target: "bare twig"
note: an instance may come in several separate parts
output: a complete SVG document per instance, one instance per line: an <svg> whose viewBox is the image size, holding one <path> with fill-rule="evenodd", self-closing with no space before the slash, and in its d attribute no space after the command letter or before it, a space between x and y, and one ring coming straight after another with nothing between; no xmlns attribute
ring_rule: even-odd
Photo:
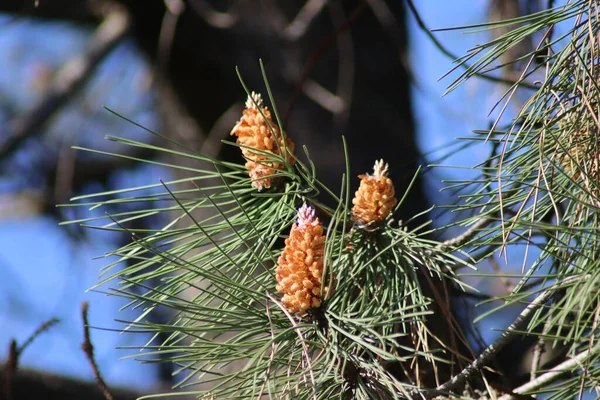
<svg viewBox="0 0 600 400"><path fill-rule="evenodd" d="M162 22L158 40L157 61L158 68L161 73L166 73L169 62L177 24L181 15L185 10L185 3L181 0L164 0L166 10Z"/></svg>
<svg viewBox="0 0 600 400"><path fill-rule="evenodd" d="M3 373L3 385L2 399L7 400L12 400L12 386L18 365L19 353L17 347L17 343L15 339L12 339L9 346L8 358L5 364L5 367Z"/></svg>
<svg viewBox="0 0 600 400"><path fill-rule="evenodd" d="M284 29L283 34L284 38L292 42L297 40L304 35L310 24L328 2L325 0L308 0L291 23Z"/></svg>
<svg viewBox="0 0 600 400"><path fill-rule="evenodd" d="M71 99L91 76L93 72L100 62L125 36L130 25L128 14L123 9L119 8L110 12L100 25L90 41L87 52L68 61L60 70L44 98L39 101L31 110L22 114L11 122L5 135L6 139L0 144L0 160L4 159L18 149L23 141L39 133L41 128L53 114Z"/></svg>
<svg viewBox="0 0 600 400"><path fill-rule="evenodd" d="M512 393L517 395L526 393L537 390L546 386L562 377L565 374L570 372L573 368L578 366L600 350L600 346L597 345L580 353L576 356L558 365L548 372L536 378L513 390ZM509 393L498 398L498 400L514 400L518 398Z"/></svg>
<svg viewBox="0 0 600 400"><path fill-rule="evenodd" d="M84 334L84 340L81 346L83 350L87 357L94 374L97 384L102 391L106 399L107 400L112 400L113 397L109 389L101 375L97 364L94 357L94 351L93 346L90 340L89 326L88 319L88 302L84 301L81 306L81 313L83 322Z"/></svg>
<svg viewBox="0 0 600 400"><path fill-rule="evenodd" d="M453 238L447 240L441 243L436 246L434 251L443 251L447 249L460 246L466 243L476 235L482 229L486 227L495 220L491 217L487 216L483 216L465 232Z"/></svg>
<svg viewBox="0 0 600 400"><path fill-rule="evenodd" d="M7 400L12 400L12 385L18 366L20 356L27 347L41 334L59 322L59 319L53 318L39 326L34 333L29 336L21 346L18 346L16 339L12 339L9 346L8 357L4 369L2 378L3 382L3 392L0 394L2 399Z"/></svg>
<svg viewBox="0 0 600 400"><path fill-rule="evenodd" d="M309 78L310 73L318 60L325 54L335 41L338 35L351 27L354 22L359 16L367 4L366 2L360 2L350 13L343 24L335 29L329 37L325 39L313 53L307 61L301 74L293 94L292 95L283 118L283 125L286 126L298 97L299 93L304 91L304 87Z"/></svg>
<svg viewBox="0 0 600 400"><path fill-rule="evenodd" d="M61 321L57 318L53 318L40 325L33 334L31 334L28 338L22 345L18 347L18 353L19 355L40 335Z"/></svg>
<svg viewBox="0 0 600 400"><path fill-rule="evenodd" d="M206 0L190 0L188 3L195 12L204 19L205 22L215 28L224 29L232 28L237 23L238 19L237 7L239 2L235 1L232 4L228 12L221 12L214 10Z"/></svg>
<svg viewBox="0 0 600 400"><path fill-rule="evenodd" d="M348 107L344 100L335 94L331 92L315 81L311 79L307 79L302 90L304 94L324 109L334 114L338 114Z"/></svg>
<svg viewBox="0 0 600 400"><path fill-rule="evenodd" d="M439 386L435 389L435 393L446 392L455 389L468 380L488 362L508 343L509 339L523 328L530 318L539 308L543 306L550 297L559 289L566 285L571 284L584 279L588 279L589 275L574 276L555 283L554 285L540 294L524 309L514 321L501 335L495 342L491 344L468 366L459 374L455 376L450 380Z"/></svg>

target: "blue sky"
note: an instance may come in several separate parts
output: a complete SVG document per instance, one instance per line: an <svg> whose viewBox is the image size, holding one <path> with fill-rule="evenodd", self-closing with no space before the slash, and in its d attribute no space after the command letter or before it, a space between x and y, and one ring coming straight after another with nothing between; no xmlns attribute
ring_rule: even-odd
<svg viewBox="0 0 600 400"><path fill-rule="evenodd" d="M90 324L103 328L118 329L123 326L113 319L129 319L133 315L126 311L117 314L124 300L85 291L96 283L101 267L107 264L107 259L91 260L115 248L115 238L93 230L87 242L74 244L63 228L47 217L31 216L6 216L12 207L0 198L0 273L0 319L4 328L0 332L0 358L5 358L9 340L14 337L22 341L44 321L53 317L61 318L62 322L37 339L21 358L23 367L44 369L84 379L93 379L88 364L80 349L82 330L78 307L82 300L90 300ZM409 17L411 52L410 59L415 80L413 99L419 142L424 154L445 146L455 137L468 135L473 129L485 129L490 121L486 116L491 106L495 89L487 82L473 80L447 96L441 97L451 79L437 80L452 66L451 60L440 54ZM14 94L13 105L16 113L26 109L36 100L36 87L43 88L51 71L72 55L84 49L86 37L69 24L21 20L4 26L0 17L0 62L3 72L0 76L0 93ZM81 101L94 97L85 128L87 134L78 140L80 145L111 150L113 145L100 139L106 134L118 133L140 140L147 138L147 134L94 105L103 104L151 128L158 124L151 109L152 95L143 90L148 71L140 67L141 59L131 43L126 43L116 50L100 69L86 96ZM142 345L146 339L140 335L126 335L100 330L92 330L92 337L100 367L109 385L119 385L147 389L155 380L154 367L131 360L115 362L116 358L132 354L122 350L114 351L115 346ZM486 1L480 0L415 1L427 25L432 29L481 22L487 18L485 11ZM485 39L485 35L469 35L456 31L435 33L448 49L458 55ZM140 172L128 172L120 177L129 185L151 183L168 179L165 171L155 168L147 168ZM47 135L49 141L73 127L80 111L80 104L70 108L54 122ZM467 160L473 165L487 156L487 148L482 146L451 158L446 162L461 165ZM44 158L31 142L22 154L18 168L32 168ZM444 179L469 176L470 170L441 169L427 175L432 183ZM501 317L485 320L481 329L503 328L514 315L505 314ZM103 78L117 81L118 92L104 91ZM0 181L0 188L28 182ZM53 34L53 41L39 40L51 30ZM12 90L28 86L28 90ZM0 115L0 122L8 117ZM33 163L31 154L37 154Z"/></svg>
<svg viewBox="0 0 600 400"><path fill-rule="evenodd" d="M54 218L27 213L27 205L35 202L36 192L28 190L16 201L6 196L0 197L0 272L0 319L3 328L0 332L0 358L4 359L11 337L23 342L42 322L54 317L61 318L61 323L39 337L21 356L21 366L51 371L84 379L92 379L90 368L80 348L83 336L79 305L84 300L90 301L90 324L106 329L120 329L124 326L113 319L133 320L133 312L118 311L126 302L122 299L85 291L97 283L100 269L109 261L105 259L92 259L118 247L114 236L90 229L86 233L87 240L74 242L64 227L58 226ZM118 46L100 66L85 92L55 117L41 141L30 140L15 156L7 175L0 180L0 189L7 191L36 187L36 169L56 159L58 151L65 151L56 144L65 141L65 146L77 145L106 151L117 150L113 142L104 140L105 134L117 134L144 141L151 137L148 133L114 116L98 105L105 105L151 128L158 127L151 92L145 89L150 79L141 57L131 41ZM0 93L10 96L11 112L17 114L32 106L51 78L52 73L67 59L84 51L90 32L66 23L23 19L9 23L6 17L0 19ZM142 346L147 339L141 335L125 335L103 330L93 330L91 334L100 368L110 384L146 389L155 382L155 367L132 360L114 361L130 353L115 350L116 346ZM115 179L114 185L143 184L169 178L167 171L147 166L137 171L122 171ZM92 192L103 189L91 185L85 190ZM48 33L52 32L52 40L42 40ZM91 158L99 156L87 153L80 156ZM9 115L0 115L0 121L9 119ZM83 110L86 118L80 118Z"/></svg>

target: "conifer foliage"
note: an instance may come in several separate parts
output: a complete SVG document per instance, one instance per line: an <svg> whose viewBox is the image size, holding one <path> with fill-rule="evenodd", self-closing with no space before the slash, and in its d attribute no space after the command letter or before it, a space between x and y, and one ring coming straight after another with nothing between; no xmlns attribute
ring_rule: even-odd
<svg viewBox="0 0 600 400"><path fill-rule="evenodd" d="M246 108L232 131L245 163L227 163L183 149L153 147L157 151L198 161L191 178L119 191L119 200L105 200L106 192L74 199L75 205L95 208L126 201L146 205L139 211L107 216L104 229L130 232L131 243L109 254L119 259L105 268L102 283L118 284L113 292L130 300L129 306L144 310L130 326L152 333L167 332L170 338L159 346L145 346L142 358L149 362L155 357L178 365L179 387L202 398L256 399L267 398L312 399L509 398L546 392L551 399L565 399L597 391L600 372L598 335L600 271L598 229L599 192L598 109L599 12L596 2L580 0L490 26L511 26L502 36L474 48L458 62L466 70L448 87L451 91L470 78L500 80L489 75L497 60L522 40L537 38L539 46L521 59L530 60L523 74L512 82L503 101L510 102L517 91L529 96L516 117L507 123L501 115L492 128L476 132L466 144L490 141L495 152L479 168L479 178L452 183L466 201L450 207L460 215L473 215L454 223L467 227L466 233L443 243L431 240L433 231L423 226L411 231L393 217L409 188L395 188L387 174L395 160L375 161L373 172L355 178L345 173L339 195L320 183L308 150L283 128L265 78L270 107L259 94L247 90ZM520 281L507 295L488 298L501 309L519 303L526 307L494 343L458 355L455 343L443 343L428 325L435 301L422 286L425 280L453 290L458 296L476 293L456 273L517 244L535 248L535 259L527 258ZM499 388L489 384L486 368L511 338L524 333L537 338L538 344L532 350L530 380L519 387ZM170 222L160 229L139 231L129 227L133 220L165 214ZM150 323L146 316L165 306L176 315L166 326ZM546 365L540 360L543 347L564 349L563 356ZM450 380L439 374L441 366L453 363L457 368ZM109 136L123 145L149 147L143 143ZM468 347L469 343L457 327L456 338ZM159 163L167 168L182 168L175 163Z"/></svg>

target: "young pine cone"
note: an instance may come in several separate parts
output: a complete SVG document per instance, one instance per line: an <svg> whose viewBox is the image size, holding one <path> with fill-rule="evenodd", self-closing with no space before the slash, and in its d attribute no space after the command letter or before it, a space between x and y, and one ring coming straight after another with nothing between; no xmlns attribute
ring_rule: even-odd
<svg viewBox="0 0 600 400"><path fill-rule="evenodd" d="M236 124L230 134L237 136L237 142L241 147L242 153L246 161L245 165L252 180L252 186L259 190L271 188L272 182L272 175L284 168L283 164L273 160L270 154L280 156L286 160L289 165L296 163L292 155L294 150L294 143L288 139L284 141L278 127L272 119L271 113L268 108L264 106L260 94L252 92L246 102L242 117ZM282 153L284 153L287 146L287 152L283 157Z"/></svg>
<svg viewBox="0 0 600 400"><path fill-rule="evenodd" d="M353 207L352 212L354 221L363 224L381 221L388 217L394 207L397 203L395 196L395 190L391 179L387 177L388 171L388 165L383 162L383 159L375 162L373 175L359 175L361 182L353 200Z"/></svg>
<svg viewBox="0 0 600 400"><path fill-rule="evenodd" d="M276 269L277 290L283 294L282 303L293 313L302 314L311 307L320 307L322 295L321 289L323 270L323 261L325 245L325 237L322 226L313 209L305 204L299 209L296 223L292 226L290 235L285 241L285 247L278 261L278 265Z"/></svg>

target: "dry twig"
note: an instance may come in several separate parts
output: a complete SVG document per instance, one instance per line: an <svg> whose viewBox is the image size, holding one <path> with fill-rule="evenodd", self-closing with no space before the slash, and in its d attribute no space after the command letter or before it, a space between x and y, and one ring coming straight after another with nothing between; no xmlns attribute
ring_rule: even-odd
<svg viewBox="0 0 600 400"><path fill-rule="evenodd" d="M2 379L2 385L3 389L0 395L0 399L11 400L12 398L12 384L18 367L19 357L28 346L41 334L59 322L59 319L53 318L39 326L34 333L30 335L24 343L19 347L16 340L12 339L9 346L8 357L4 369Z"/></svg>
<svg viewBox="0 0 600 400"><path fill-rule="evenodd" d="M113 400L113 397L101 374L97 364L94 357L94 351L93 346L90 340L89 326L88 319L88 302L84 301L81 306L81 313L83 322L84 334L84 340L81 346L83 350L87 357L94 374L97 384L100 388L105 396L106 400Z"/></svg>

